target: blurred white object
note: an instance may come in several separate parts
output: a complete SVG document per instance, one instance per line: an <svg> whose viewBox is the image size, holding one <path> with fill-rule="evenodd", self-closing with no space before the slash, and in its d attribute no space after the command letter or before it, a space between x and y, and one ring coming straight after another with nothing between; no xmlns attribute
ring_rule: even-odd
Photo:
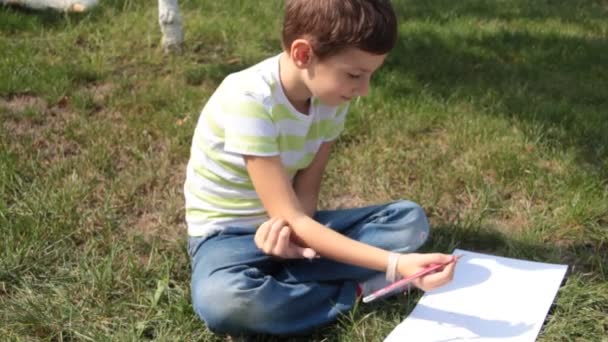
<svg viewBox="0 0 608 342"><path fill-rule="evenodd" d="M165 52L176 51L180 51L183 40L182 25L182 20L178 4L178 0L159 0L159 22L162 33L162 39L161 43Z"/></svg>
<svg viewBox="0 0 608 342"><path fill-rule="evenodd" d="M98 4L98 0L0 0L0 4L12 5L16 5L23 6L34 9L45 9L49 8L62 11L73 12L84 12Z"/></svg>

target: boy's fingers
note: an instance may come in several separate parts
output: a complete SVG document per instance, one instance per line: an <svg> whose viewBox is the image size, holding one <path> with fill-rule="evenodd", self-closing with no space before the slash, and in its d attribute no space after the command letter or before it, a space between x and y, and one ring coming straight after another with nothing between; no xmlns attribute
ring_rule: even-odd
<svg viewBox="0 0 608 342"><path fill-rule="evenodd" d="M254 239L255 243L258 248L263 249L265 242L267 236L269 231L270 225L270 221L265 221L257 230Z"/></svg>
<svg viewBox="0 0 608 342"><path fill-rule="evenodd" d="M266 241L271 240L272 245L268 247L271 249L267 253L277 256L282 256L285 250L284 246L278 246L280 236L286 226L286 222L282 218L278 218L273 221Z"/></svg>
<svg viewBox="0 0 608 342"><path fill-rule="evenodd" d="M258 248L263 249L271 227L276 222L278 218L270 218L270 219L261 224L258 228L254 237L254 240Z"/></svg>
<svg viewBox="0 0 608 342"><path fill-rule="evenodd" d="M316 252L310 248L306 248L299 246L291 241L290 234L291 236L291 230L289 226L284 226L280 232L278 240L275 249L275 255L277 255L286 258L303 258L312 259L316 257Z"/></svg>
<svg viewBox="0 0 608 342"><path fill-rule="evenodd" d="M440 276L439 278L435 275L428 275L419 279L417 286L421 288L422 290L427 291L431 290L440 286L444 283L442 278Z"/></svg>
<svg viewBox="0 0 608 342"><path fill-rule="evenodd" d="M286 221L284 219L280 218L275 218L272 223L272 227L276 227L274 226L278 227L274 229L279 229L286 225Z"/></svg>
<svg viewBox="0 0 608 342"><path fill-rule="evenodd" d="M317 257L317 253L312 249L299 246L293 243L290 238L291 230L286 221L280 218L272 218L260 225L256 233L254 238L256 245L266 253L266 254L284 258L305 258L312 259Z"/></svg>
<svg viewBox="0 0 608 342"><path fill-rule="evenodd" d="M454 272L455 272L456 262L453 262L449 264L444 268L443 272L447 272L447 274L449 278L450 281L453 280Z"/></svg>
<svg viewBox="0 0 608 342"><path fill-rule="evenodd" d="M305 248L297 246L299 255L307 259L313 259L318 256L317 255L317 254L313 249L309 248Z"/></svg>
<svg viewBox="0 0 608 342"><path fill-rule="evenodd" d="M424 264L443 263L447 263L453 261L455 256L446 254L438 253L428 253L426 254L422 254L421 257Z"/></svg>
<svg viewBox="0 0 608 342"><path fill-rule="evenodd" d="M279 233L277 242L274 250L274 254L281 257L285 257L286 258L291 256L285 254L288 254L289 245L290 241L290 230L288 226L283 226L280 231Z"/></svg>
<svg viewBox="0 0 608 342"><path fill-rule="evenodd" d="M265 253L269 254L273 253L277 242L279 233L282 228L281 226L276 224L278 222L276 221L275 221L270 228L265 240L263 249Z"/></svg>
<svg viewBox="0 0 608 342"><path fill-rule="evenodd" d="M453 276L454 267L454 263L450 263L452 264L447 265L440 271L425 276L419 279L419 283L421 288L426 291L442 286L448 283L452 280Z"/></svg>

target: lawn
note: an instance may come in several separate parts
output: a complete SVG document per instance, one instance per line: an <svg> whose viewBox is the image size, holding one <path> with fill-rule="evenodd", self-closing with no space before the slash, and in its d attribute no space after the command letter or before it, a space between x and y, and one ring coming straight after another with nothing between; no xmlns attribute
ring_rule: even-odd
<svg viewBox="0 0 608 342"><path fill-rule="evenodd" d="M201 107L224 76L279 52L280 0L181 0L187 39L182 54L165 56L161 48L155 0L101 0L101 6L83 15L30 11L0 5L0 272L0 339L4 341L103 341L107 340L222 341L207 331L191 309L182 186L192 133ZM538 261L569 264L569 272L539 336L539 341L607 341L608 332L608 58L608 2L604 0L426 0L393 0L400 17L400 42L373 80L371 96L355 102L326 172L320 205L325 208L363 205L404 198L419 202L428 212L433 231L425 250L448 252L458 248ZM331 341L380 341L414 306L421 293L360 306L334 324L300 340Z"/></svg>

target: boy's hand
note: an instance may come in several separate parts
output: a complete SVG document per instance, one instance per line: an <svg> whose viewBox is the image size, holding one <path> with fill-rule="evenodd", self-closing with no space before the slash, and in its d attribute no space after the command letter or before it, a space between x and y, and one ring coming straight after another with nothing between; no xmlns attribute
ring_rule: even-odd
<svg viewBox="0 0 608 342"><path fill-rule="evenodd" d="M428 266L440 263L440 264L449 263L444 267L434 272L416 279L412 283L417 287L425 291L428 291L442 286L450 282L453 278L455 267L457 261L454 255L435 253L424 254L414 253L402 254L399 259L398 270L402 276L406 277L419 271Z"/></svg>
<svg viewBox="0 0 608 342"><path fill-rule="evenodd" d="M283 219L272 218L264 223L257 229L255 236L255 242L257 247L263 250L266 254L287 259L305 258L312 259L318 255L313 249L302 247L294 243L290 237L291 233L291 229Z"/></svg>

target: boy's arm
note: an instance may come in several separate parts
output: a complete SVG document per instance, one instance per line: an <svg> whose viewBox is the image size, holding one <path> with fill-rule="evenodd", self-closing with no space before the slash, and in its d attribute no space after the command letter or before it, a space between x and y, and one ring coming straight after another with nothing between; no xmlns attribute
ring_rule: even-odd
<svg viewBox="0 0 608 342"><path fill-rule="evenodd" d="M323 142L311 163L307 168L298 171L294 179L293 187L297 197L304 211L308 216L313 217L318 205L318 198L323 175L326 166L330 155L333 142Z"/></svg>
<svg viewBox="0 0 608 342"><path fill-rule="evenodd" d="M320 255L337 261L381 271L386 271L388 259L388 251L356 241L340 234L314 221L305 211L290 183L279 156L265 157L245 156L246 167L254 185L255 189L270 217L283 218L291 228L295 237Z"/></svg>

